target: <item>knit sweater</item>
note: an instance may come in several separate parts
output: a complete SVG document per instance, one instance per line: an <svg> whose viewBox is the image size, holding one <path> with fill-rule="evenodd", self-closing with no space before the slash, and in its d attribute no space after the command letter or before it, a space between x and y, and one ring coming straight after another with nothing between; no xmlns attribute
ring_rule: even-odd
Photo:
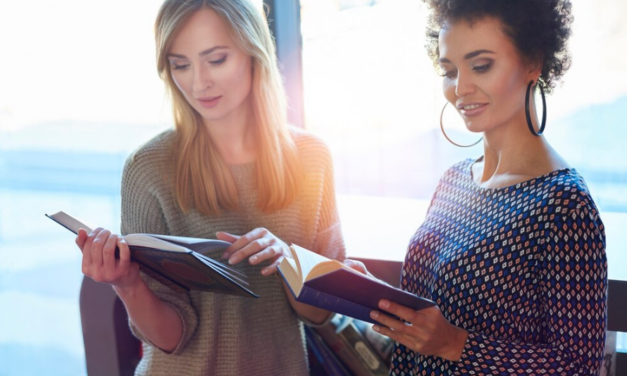
<svg viewBox="0 0 627 376"><path fill-rule="evenodd" d="M166 131L140 148L128 159L124 169L122 184L122 233L151 233L214 239L217 230L242 235L258 227L264 227L288 244L294 243L331 258L344 259L345 253L335 201L331 156L326 145L305 131L293 129L292 133L305 174L303 188L296 200L288 207L269 214L261 212L257 207L256 168L254 163L229 166L237 188L240 208L236 211L225 210L219 215L212 216L202 215L195 211L182 212L175 200L170 182L174 172L171 155L174 142L175 130ZM253 266L245 259L234 267L247 275L252 290L261 296L257 299L196 291L179 294L142 273L142 277L149 287L158 297L172 306L180 314L183 330L181 340L172 353L167 353L155 346L131 324L131 330L143 343L143 356L136 370L136 375L308 375L308 368L302 322L290 305L279 276L261 276L261 270L268 262ZM221 252L208 255L220 261Z"/></svg>
<svg viewBox="0 0 627 376"><path fill-rule="evenodd" d="M597 375L601 365L605 342L607 275L604 227L584 180L574 169L562 169L509 187L490 189L480 188L472 178L472 160L466 160L449 169L439 183L424 222L412 238L402 272L401 287L407 291L434 300L450 323L468 330L469 335L459 362L451 362L438 357L420 354L398 343L393 353L391 375L402 376L429 375Z"/></svg>

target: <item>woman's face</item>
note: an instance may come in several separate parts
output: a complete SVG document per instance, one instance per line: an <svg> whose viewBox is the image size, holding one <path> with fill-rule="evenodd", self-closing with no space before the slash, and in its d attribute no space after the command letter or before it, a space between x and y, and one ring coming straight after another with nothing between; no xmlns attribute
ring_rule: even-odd
<svg viewBox="0 0 627 376"><path fill-rule="evenodd" d="M538 79L541 67L533 68L524 62L510 38L504 34L500 21L493 18L483 18L471 24L465 21L461 21L448 25L441 30L439 37L439 63L444 73L443 89L446 99L455 106L465 122L468 129L474 132L486 132L502 125L525 120L524 109L526 88L529 81Z"/></svg>
<svg viewBox="0 0 627 376"><path fill-rule="evenodd" d="M223 120L236 115L246 110L246 106L250 105L248 98L251 90L252 74L252 59L236 45L230 36L227 27L219 16L211 9L201 9L191 16L175 37L167 55L173 80L191 106L207 121L214 121Z"/></svg>

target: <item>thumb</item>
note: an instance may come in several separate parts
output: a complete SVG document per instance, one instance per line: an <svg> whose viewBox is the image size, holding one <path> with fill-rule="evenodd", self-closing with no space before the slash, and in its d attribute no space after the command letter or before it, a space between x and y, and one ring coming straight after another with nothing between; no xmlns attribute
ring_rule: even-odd
<svg viewBox="0 0 627 376"><path fill-rule="evenodd" d="M349 259L345 259L343 263L345 265L354 270L366 275L370 274L367 269L365 265L362 262L354 260Z"/></svg>
<svg viewBox="0 0 627 376"><path fill-rule="evenodd" d="M75 240L75 241L77 245L81 250L82 251L86 241L88 237L87 231L84 228L79 229L76 239Z"/></svg>
<svg viewBox="0 0 627 376"><path fill-rule="evenodd" d="M226 232L218 231L220 232L216 232L216 238L219 240L226 241L232 243L239 239L241 237L236 235L234 235Z"/></svg>

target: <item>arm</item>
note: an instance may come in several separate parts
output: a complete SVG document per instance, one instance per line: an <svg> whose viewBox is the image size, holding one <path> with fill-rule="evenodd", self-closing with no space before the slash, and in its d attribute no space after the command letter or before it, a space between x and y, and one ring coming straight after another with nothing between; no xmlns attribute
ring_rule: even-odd
<svg viewBox="0 0 627 376"><path fill-rule="evenodd" d="M97 282L111 284L125 306L131 320L147 338L166 351L173 351L180 340L182 332L181 323L177 313L171 306L157 298L140 277L138 265L130 260L130 250L123 238L111 233L107 230L98 228L88 235L84 229L80 229L76 242L83 252L82 272ZM115 260L114 253L117 245L120 251L120 258Z"/></svg>
<svg viewBox="0 0 627 376"><path fill-rule="evenodd" d="M128 312L131 329L138 338L168 353L177 354L182 351L198 325L198 317L187 293L181 294L174 291L141 272L140 282L132 288L116 289ZM161 201L167 198L158 196L158 192L163 188L162 171L157 170L162 163L161 154L151 153L149 154L138 154L128 160L124 170L122 182L122 215L121 228L122 234L137 233L169 234Z"/></svg>

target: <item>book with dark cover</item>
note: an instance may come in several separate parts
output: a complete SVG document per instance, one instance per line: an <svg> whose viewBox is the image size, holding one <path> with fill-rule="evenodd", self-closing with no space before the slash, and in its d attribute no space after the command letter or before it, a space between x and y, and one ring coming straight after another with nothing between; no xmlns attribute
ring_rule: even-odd
<svg viewBox="0 0 627 376"><path fill-rule="evenodd" d="M340 315L335 315L329 325L315 328L316 332L319 333L326 343L335 353L346 366L357 376L387 376L389 373L389 362L381 358L374 348L371 347L367 340L358 329L355 324L356 320Z"/></svg>
<svg viewBox="0 0 627 376"><path fill-rule="evenodd" d="M324 376L352 376L352 374L345 368L341 362L318 334L306 325L304 328L308 347L312 352L317 361L324 371Z"/></svg>
<svg viewBox="0 0 627 376"><path fill-rule="evenodd" d="M394 345L395 342L390 338L373 330L371 324L360 320L353 320L352 322L357 328L366 340L386 364L389 367L391 363L391 358Z"/></svg>
<svg viewBox="0 0 627 376"><path fill-rule="evenodd" d="M374 374L359 354L357 354L355 349L348 343L338 331L336 324L331 324L313 328L322 338L326 344L336 355L349 370L356 376L374 376Z"/></svg>
<svg viewBox="0 0 627 376"><path fill-rule="evenodd" d="M370 311L379 310L378 301L384 298L407 307L418 310L434 306L434 302L391 286L377 279L358 272L335 260L331 260L325 257L295 245L290 246L294 258L284 258L278 267L279 272L297 301L372 323L378 323L370 317Z"/></svg>
<svg viewBox="0 0 627 376"><path fill-rule="evenodd" d="M203 254L228 247L230 243L212 239L203 239L152 234L130 234L123 237L129 246L131 254L131 260L137 263L141 271L163 284L180 293L195 290L257 298L259 296L250 290L244 274ZM88 225L63 212L59 212L51 215L46 216L77 235L80 228L85 229L88 233L92 231ZM116 248L116 258L120 251Z"/></svg>

